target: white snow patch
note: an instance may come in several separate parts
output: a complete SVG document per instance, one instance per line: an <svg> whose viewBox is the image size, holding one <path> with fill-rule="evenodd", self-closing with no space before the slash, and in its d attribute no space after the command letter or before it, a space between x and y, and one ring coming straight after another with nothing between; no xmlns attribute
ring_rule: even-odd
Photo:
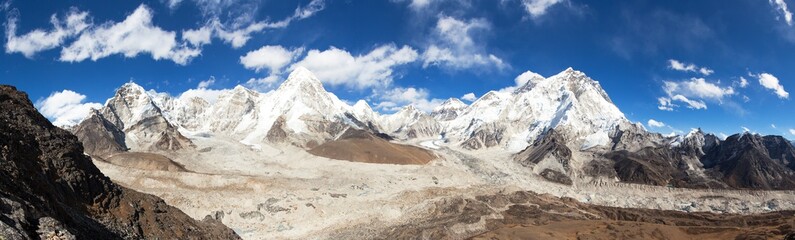
<svg viewBox="0 0 795 240"><path fill-rule="evenodd" d="M608 135L605 131L599 131L595 133L587 136L586 136L584 141L581 147L581 150L585 150L598 146L606 146L610 143L610 139Z"/></svg>

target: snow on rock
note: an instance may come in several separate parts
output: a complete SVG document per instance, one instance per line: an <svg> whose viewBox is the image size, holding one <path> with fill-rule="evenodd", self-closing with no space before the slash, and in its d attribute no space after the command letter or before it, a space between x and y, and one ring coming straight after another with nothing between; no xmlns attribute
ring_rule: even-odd
<svg viewBox="0 0 795 240"><path fill-rule="evenodd" d="M584 141L581 146L581 150L586 150L599 146L608 146L611 141L610 137L608 136L607 132L603 131L599 131L597 132L592 134L585 137Z"/></svg>

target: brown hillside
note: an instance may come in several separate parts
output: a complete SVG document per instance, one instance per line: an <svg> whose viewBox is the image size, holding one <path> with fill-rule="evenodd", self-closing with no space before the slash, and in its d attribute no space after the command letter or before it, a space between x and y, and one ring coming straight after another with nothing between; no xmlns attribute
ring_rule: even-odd
<svg viewBox="0 0 795 240"><path fill-rule="evenodd" d="M335 140L327 142L309 150L308 152L314 155L333 159L357 162L387 164L412 165L420 165L425 164L436 158L434 154L424 149L417 147L393 143L378 137L366 131L350 128Z"/></svg>

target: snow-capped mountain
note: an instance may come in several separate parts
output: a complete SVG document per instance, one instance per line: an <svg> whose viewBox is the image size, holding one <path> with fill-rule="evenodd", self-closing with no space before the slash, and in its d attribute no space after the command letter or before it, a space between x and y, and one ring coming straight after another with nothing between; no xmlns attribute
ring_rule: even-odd
<svg viewBox="0 0 795 240"><path fill-rule="evenodd" d="M458 117L458 116L469 106L457 98L450 98L437 107L435 107L430 115L439 121L447 121L452 120Z"/></svg>
<svg viewBox="0 0 795 240"><path fill-rule="evenodd" d="M628 122L624 115L612 102L600 85L583 73L570 68L558 74L548 78L534 77L512 92L492 91L484 95L448 124L446 131L452 137L457 137L465 142L469 148L476 148L500 145L515 151L521 150L549 129L554 129L565 138L578 143L585 149L596 146L605 146L609 143L608 133L622 122ZM485 144L470 144L474 142L480 142ZM487 142L486 137L494 139Z"/></svg>
<svg viewBox="0 0 795 240"><path fill-rule="evenodd" d="M564 138L584 149L608 145L610 134L619 123L628 122L597 82L580 72L570 68L546 79L538 75L530 78L524 85L512 90L490 91L469 105L455 98L449 99L427 114L410 105L393 114L382 115L374 111L366 101L360 100L350 106L325 89L319 79L309 70L299 67L292 72L284 83L273 91L262 93L239 86L222 92L213 102L197 97L173 97L167 94L148 91L133 83L124 84L101 112L103 117L127 133L131 149L140 148L136 142L153 142L158 139L149 139L155 132L130 132L131 127L145 119L159 122L161 126L153 131L160 133L167 128L174 135L204 136L223 135L250 145L285 143L309 147L331 140L348 127L384 133L399 139L440 137L469 149L500 147L516 152L526 147L546 131L554 129Z"/></svg>
<svg viewBox="0 0 795 240"><path fill-rule="evenodd" d="M391 134L403 139L408 139L422 137L433 137L438 136L441 132L442 127L440 123L430 115L417 109L413 105L408 105L397 112L393 114L385 116L382 119L387 134Z"/></svg>
<svg viewBox="0 0 795 240"><path fill-rule="evenodd" d="M628 121L613 103L598 83L581 72L569 69L550 77L533 76L521 87L488 92L468 106L457 99L449 99L429 114L409 105L392 114L382 115L374 111L366 101L360 100L351 106L323 88L321 81L307 69L299 68L294 70L280 87L264 94L241 86L223 91L212 101L198 97L173 97L168 94L148 91L133 83L123 84L101 109L95 111L73 129L89 154L107 156L122 151L162 152L193 148L192 139L213 138L236 141L257 148L267 145L277 149L281 143L298 146L310 151L321 146L327 147L322 152L333 152L329 146L349 146L353 140L344 138L345 132L357 132L356 136L368 136L379 139L383 148L398 149L391 142L415 144L413 140L442 139L447 147L468 149L472 151L488 148L509 152L515 161L533 173L562 184L571 184L592 178L613 179L634 183L701 188L753 187L757 184L772 189L794 189L795 149L782 138L736 137L724 141L696 129L683 136L665 136L647 131L642 125ZM718 177L740 173L727 171L745 163L771 165L754 178L751 185ZM367 154L348 152L351 156L384 157L369 150L359 150ZM731 161L722 161L726 156L734 156ZM770 176L764 175L764 171L772 172Z"/></svg>
<svg viewBox="0 0 795 240"><path fill-rule="evenodd" d="M192 146L191 141L180 133L175 125L164 116L166 115L156 103L151 92L147 92L140 86L134 83L127 83L118 89L115 95L105 103L104 107L98 111L103 121L84 121L80 124L101 123L106 121L112 124L114 129L121 129L124 133L124 142L128 148L152 151L168 151L184 149ZM90 115L88 119L95 117L96 113Z"/></svg>

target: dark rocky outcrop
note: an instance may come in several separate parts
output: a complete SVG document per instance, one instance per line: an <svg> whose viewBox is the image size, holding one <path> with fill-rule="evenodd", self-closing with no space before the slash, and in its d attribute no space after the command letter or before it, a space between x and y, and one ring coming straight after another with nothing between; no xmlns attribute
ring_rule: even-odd
<svg viewBox="0 0 795 240"><path fill-rule="evenodd" d="M470 135L467 140L461 143L461 146L466 149L475 150L483 148L487 148L499 145L502 142L505 129L505 127L501 126L496 123L490 123L481 126Z"/></svg>
<svg viewBox="0 0 795 240"><path fill-rule="evenodd" d="M559 164L565 172L554 169L541 169L540 175L546 179L551 181L568 185L572 185L572 181L568 176L569 166L572 156L572 152L565 144L565 139L558 133L554 130L549 130L540 138L531 145L514 155L514 160L526 167L532 167L547 158L554 158Z"/></svg>
<svg viewBox="0 0 795 240"><path fill-rule="evenodd" d="M201 239L237 239L238 237L232 230L215 220L196 221L177 209L168 205L161 198L138 192L116 185L96 168L76 137L65 130L55 127L34 108L27 95L10 86L0 86L0 164L0 234L7 239Z"/></svg>
<svg viewBox="0 0 795 240"><path fill-rule="evenodd" d="M128 151L128 149L125 143L125 133L101 115L98 110L92 109L90 115L72 130L74 134L82 143L87 154L94 156L107 156L115 153Z"/></svg>
<svg viewBox="0 0 795 240"><path fill-rule="evenodd" d="M723 180L730 186L735 188L772 189L795 189L795 172L791 169L793 156L793 147L780 137L770 136L764 137L754 134L745 133L732 135L718 145L712 148L702 159L705 168L710 169L716 178Z"/></svg>

